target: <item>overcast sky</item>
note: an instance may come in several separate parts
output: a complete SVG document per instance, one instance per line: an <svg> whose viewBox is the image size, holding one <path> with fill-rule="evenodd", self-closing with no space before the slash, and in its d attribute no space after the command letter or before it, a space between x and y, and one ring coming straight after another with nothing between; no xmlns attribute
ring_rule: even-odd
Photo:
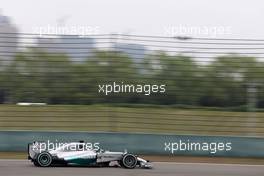
<svg viewBox="0 0 264 176"><path fill-rule="evenodd" d="M0 7L3 14L12 18L12 22L18 26L21 32L32 32L40 27L61 25L70 26L88 26L100 33L125 33L145 35L168 35L168 31L171 29L179 30L180 26L185 27L192 27L201 28L208 27L209 30L215 27L222 27L229 30L216 35L220 38L228 37L237 38L264 38L264 0L129 0L47 0L43 1L29 0L1 0ZM199 36L196 32L194 35ZM64 19L63 23L60 19ZM202 35L205 36L204 32Z"/></svg>

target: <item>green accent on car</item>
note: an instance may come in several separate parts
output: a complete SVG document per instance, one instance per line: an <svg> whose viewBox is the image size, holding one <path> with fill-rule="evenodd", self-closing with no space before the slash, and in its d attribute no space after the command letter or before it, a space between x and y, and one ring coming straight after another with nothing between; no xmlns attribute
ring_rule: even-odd
<svg viewBox="0 0 264 176"><path fill-rule="evenodd" d="M74 158L66 161L69 163L72 164L84 165L88 165L96 163L96 158Z"/></svg>

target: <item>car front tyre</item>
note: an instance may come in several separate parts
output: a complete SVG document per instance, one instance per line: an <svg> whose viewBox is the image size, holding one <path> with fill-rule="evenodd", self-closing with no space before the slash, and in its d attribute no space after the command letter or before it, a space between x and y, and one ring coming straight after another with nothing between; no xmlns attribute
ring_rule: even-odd
<svg viewBox="0 0 264 176"><path fill-rule="evenodd" d="M34 165L37 166L44 167L48 167L50 166L52 162L52 158L51 154L50 154L47 152L41 152L43 153L39 153L37 156L36 161L34 161Z"/></svg>
<svg viewBox="0 0 264 176"><path fill-rule="evenodd" d="M132 169L136 167L137 163L137 157L131 154L127 154L123 156L122 161L122 166L125 168Z"/></svg>

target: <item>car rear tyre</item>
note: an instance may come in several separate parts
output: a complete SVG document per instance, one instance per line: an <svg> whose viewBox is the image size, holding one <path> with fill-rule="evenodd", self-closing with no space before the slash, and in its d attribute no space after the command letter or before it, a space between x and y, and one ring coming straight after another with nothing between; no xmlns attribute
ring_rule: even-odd
<svg viewBox="0 0 264 176"><path fill-rule="evenodd" d="M137 164L137 160L136 156L135 156L131 154L127 154L123 157L122 162L122 166L126 168L131 169L135 168Z"/></svg>
<svg viewBox="0 0 264 176"><path fill-rule="evenodd" d="M47 152L41 152L43 153L39 153L35 162L36 162L36 164L34 163L36 165L42 167L49 167L51 165L52 161L52 156Z"/></svg>

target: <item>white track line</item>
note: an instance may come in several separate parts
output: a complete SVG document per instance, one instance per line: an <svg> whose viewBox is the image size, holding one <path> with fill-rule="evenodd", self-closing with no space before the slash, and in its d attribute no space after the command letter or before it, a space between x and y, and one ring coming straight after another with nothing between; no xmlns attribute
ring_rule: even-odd
<svg viewBox="0 0 264 176"><path fill-rule="evenodd" d="M164 164L179 165L210 165L225 166L242 166L240 167L247 166L262 167L264 167L264 165L248 164L231 164L233 163L228 164L214 163L189 163L185 162L187 163L183 162L182 163L180 162L152 162L155 163L160 164Z"/></svg>

